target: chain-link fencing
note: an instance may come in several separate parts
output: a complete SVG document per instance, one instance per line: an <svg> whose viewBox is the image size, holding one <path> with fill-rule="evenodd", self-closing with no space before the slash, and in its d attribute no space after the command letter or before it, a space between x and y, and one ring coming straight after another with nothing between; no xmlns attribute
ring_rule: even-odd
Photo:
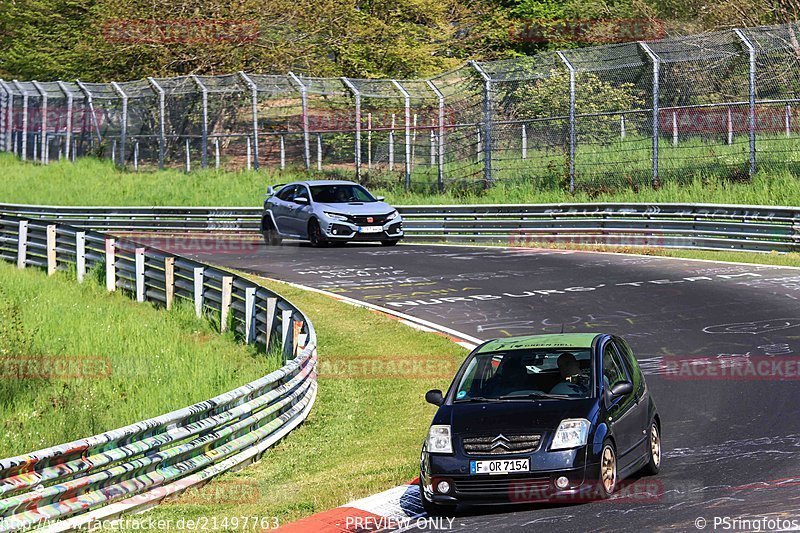
<svg viewBox="0 0 800 533"><path fill-rule="evenodd" d="M703 176L747 180L760 170L796 172L800 163L800 114L797 107L800 85L800 26L792 24L715 32L694 36L579 48L493 62L473 62L429 79L406 80L333 78L238 73L219 76L188 76L105 83L0 80L0 149L40 163L92 155L132 169L181 168L300 170L321 176L350 178L364 183L423 191L476 191L499 184L551 188L599 190L653 185Z"/></svg>

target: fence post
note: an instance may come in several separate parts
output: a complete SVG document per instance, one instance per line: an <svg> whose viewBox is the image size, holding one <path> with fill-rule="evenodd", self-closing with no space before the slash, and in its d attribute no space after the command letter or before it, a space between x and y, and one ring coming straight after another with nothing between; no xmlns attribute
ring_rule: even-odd
<svg viewBox="0 0 800 533"><path fill-rule="evenodd" d="M159 101L159 168L163 170L165 159L165 142L166 144L165 133L166 128L165 121L165 91L157 82L153 77L148 77L147 79L151 86L158 95Z"/></svg>
<svg viewBox="0 0 800 533"><path fill-rule="evenodd" d="M86 271L85 236L85 231L78 231L76 234L76 271L77 281L80 283L84 282Z"/></svg>
<svg viewBox="0 0 800 533"><path fill-rule="evenodd" d="M672 114L672 118L673 140L673 146L677 146L678 144L678 130L677 111L673 109Z"/></svg>
<svg viewBox="0 0 800 533"><path fill-rule="evenodd" d="M256 287L245 287L245 340L246 344L250 344L254 342L256 338L256 304L255 299Z"/></svg>
<svg viewBox="0 0 800 533"><path fill-rule="evenodd" d="M485 186L489 188L493 183L492 158L492 133L493 122L492 83L492 79L476 61L469 61L473 68L480 74L484 81L483 114L483 132L482 147L484 163L484 178Z"/></svg>
<svg viewBox="0 0 800 533"><path fill-rule="evenodd" d="M97 136L97 140L98 144L102 143L102 137L101 132L94 109L93 102L93 95L86 85L81 81L76 79L76 83L84 94L86 100L86 104L89 108L92 125L93 125ZM90 140L91 142L91 135Z"/></svg>
<svg viewBox="0 0 800 533"><path fill-rule="evenodd" d="M622 140L624 140L626 135L626 130L625 115L620 115L620 135Z"/></svg>
<svg viewBox="0 0 800 533"><path fill-rule="evenodd" d="M19 151L19 155L23 161L27 159L28 109L29 95L27 90L23 88L19 81L13 79L13 82L22 96L22 120L21 139Z"/></svg>
<svg viewBox="0 0 800 533"><path fill-rule="evenodd" d="M120 166L125 166L125 151L127 131L128 115L128 96L116 82L111 82L112 86L122 99L122 119L120 132L119 163Z"/></svg>
<svg viewBox="0 0 800 533"><path fill-rule="evenodd" d="M28 225L28 221L19 221L18 234L17 266L19 269L24 269L26 265L27 255Z"/></svg>
<svg viewBox="0 0 800 533"><path fill-rule="evenodd" d="M367 116L367 162L368 170L372 170L372 113L370 112Z"/></svg>
<svg viewBox="0 0 800 533"><path fill-rule="evenodd" d="M755 135L756 125L755 107L756 89L756 50L752 43L742 30L738 29L734 29L734 31L748 51L749 57L749 81L748 85L749 101L749 110L748 115L749 121L748 125L749 135L749 175L751 179L756 171L756 139Z"/></svg>
<svg viewBox="0 0 800 533"><path fill-rule="evenodd" d="M787 137L789 137L791 132L791 105L787 103L785 106L785 132Z"/></svg>
<svg viewBox="0 0 800 533"><path fill-rule="evenodd" d="M317 133L316 137L317 143L317 170L320 171L322 170L322 163L323 159L322 148L322 140L321 133Z"/></svg>
<svg viewBox="0 0 800 533"><path fill-rule="evenodd" d="M439 89L432 80L428 80L427 84L432 91L436 94L438 102L438 142L437 185L439 192L444 192L444 150L445 136L445 101L443 93Z"/></svg>
<svg viewBox="0 0 800 533"><path fill-rule="evenodd" d="M284 361L288 360L292 349L291 344L291 336L293 317L293 310L283 310L281 323L282 329L282 352Z"/></svg>
<svg viewBox="0 0 800 533"><path fill-rule="evenodd" d="M310 170L310 137L309 128L308 105L308 99L307 88L297 76L292 72L287 73L300 90L301 96L302 118L304 141L304 160L306 171Z"/></svg>
<svg viewBox="0 0 800 533"><path fill-rule="evenodd" d="M5 151L6 147L6 139L9 133L6 129L6 115L10 99L10 95L6 89L4 81L0 79L0 137L3 140L0 143L0 151Z"/></svg>
<svg viewBox="0 0 800 533"><path fill-rule="evenodd" d="M137 302L145 302L145 248L139 247L135 249L135 276L136 298Z"/></svg>
<svg viewBox="0 0 800 533"><path fill-rule="evenodd" d="M7 103L5 109L5 113L4 117L5 121L3 124L5 128L5 136L4 141L5 151L12 152L13 146L12 140L13 132L13 105L14 97L12 89L4 80L0 79L0 86L2 86L7 95Z"/></svg>
<svg viewBox="0 0 800 533"><path fill-rule="evenodd" d="M165 304L167 310L171 310L174 302L174 290L175 286L174 279L174 271L175 257L165 257L164 261L165 281Z"/></svg>
<svg viewBox="0 0 800 533"><path fill-rule="evenodd" d="M732 110L730 106L728 106L727 111L727 142L728 146L733 144L733 133L732 114Z"/></svg>
<svg viewBox="0 0 800 533"><path fill-rule="evenodd" d="M187 137L185 140L185 172L187 173L191 172L190 146L189 138ZM249 144L248 146L248 169L249 167ZM248 140L249 143L249 137Z"/></svg>
<svg viewBox="0 0 800 533"><path fill-rule="evenodd" d="M223 333L228 330L228 324L232 299L233 276L223 276L221 284L221 297L220 320L220 332Z"/></svg>
<svg viewBox="0 0 800 533"><path fill-rule="evenodd" d="M115 257L115 239L111 238L105 238L105 259L106 281L106 287L107 291L112 292L116 290L116 280Z"/></svg>
<svg viewBox="0 0 800 533"><path fill-rule="evenodd" d="M41 105L40 112L41 118L40 129L41 133L40 146L40 161L43 165L48 163L47 125L48 96L46 92L39 82L35 80L31 82L39 94L41 99Z"/></svg>
<svg viewBox="0 0 800 533"><path fill-rule="evenodd" d="M562 52L558 50L557 54L567 68L569 73L569 141L569 190L571 194L575 189L575 167L576 145L576 115L575 110L576 92L575 83L576 81L575 68Z"/></svg>
<svg viewBox="0 0 800 533"><path fill-rule="evenodd" d="M56 272L57 265L56 256L56 225L48 225L46 229L46 246L47 268L47 275L50 276Z"/></svg>
<svg viewBox="0 0 800 533"><path fill-rule="evenodd" d="M639 41L638 44L645 52L651 60L653 67L653 71L652 88L653 92L652 111L652 186L657 187L659 183L659 98L660 89L659 87L660 69L660 59L645 41Z"/></svg>
<svg viewBox="0 0 800 533"><path fill-rule="evenodd" d="M342 77L341 80L348 88L352 93L354 97L355 109L355 165L356 181L361 182L361 94L352 82L345 77Z"/></svg>
<svg viewBox="0 0 800 533"><path fill-rule="evenodd" d="M62 92L65 96L67 101L67 111L65 135L65 154L68 160L69 158L72 140L73 120L73 106L74 100L73 93L68 88L65 83L61 81L57 81L57 83Z"/></svg>
<svg viewBox="0 0 800 533"><path fill-rule="evenodd" d="M240 70L239 75L245 82L251 90L251 107L252 133L254 142L253 159L253 167L255 170L259 170L259 139L258 116L258 87L246 73Z"/></svg>
<svg viewBox="0 0 800 533"><path fill-rule="evenodd" d="M396 80L392 79L391 81L404 97L404 112L405 134L405 148L404 152L405 156L405 189L409 190L411 186L411 146L410 123L411 119L410 106L410 95L402 85Z"/></svg>
<svg viewBox="0 0 800 533"><path fill-rule="evenodd" d="M196 317L202 317L203 310L204 290L204 267L194 267L193 272L193 295Z"/></svg>
<svg viewBox="0 0 800 533"><path fill-rule="evenodd" d="M390 130L388 137L388 148L389 152L388 157L388 165L389 171L393 171L394 163L394 132L396 124L396 118L395 113L392 113L391 118Z"/></svg>
<svg viewBox="0 0 800 533"><path fill-rule="evenodd" d="M200 90L201 92L202 117L201 136L201 168L203 169L207 168L208 154L208 89L201 81L197 75L192 74L191 77Z"/></svg>

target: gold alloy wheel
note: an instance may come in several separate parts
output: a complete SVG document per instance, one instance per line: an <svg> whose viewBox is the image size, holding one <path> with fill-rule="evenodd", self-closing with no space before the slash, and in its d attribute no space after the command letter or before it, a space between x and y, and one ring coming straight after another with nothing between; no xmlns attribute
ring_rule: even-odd
<svg viewBox="0 0 800 533"><path fill-rule="evenodd" d="M660 437L657 424L654 422L651 426L650 435L650 439L651 455L653 463L656 467L660 467L661 453L661 446Z"/></svg>
<svg viewBox="0 0 800 533"><path fill-rule="evenodd" d="M606 445L603 450L601 462L601 478L606 494L612 494L615 488L617 472L616 471L616 460L614 450L610 445Z"/></svg>

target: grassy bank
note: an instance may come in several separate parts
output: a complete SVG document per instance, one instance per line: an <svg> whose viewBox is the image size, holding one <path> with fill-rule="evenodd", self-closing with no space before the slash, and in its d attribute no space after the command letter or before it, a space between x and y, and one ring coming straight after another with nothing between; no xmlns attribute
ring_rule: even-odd
<svg viewBox="0 0 800 533"><path fill-rule="evenodd" d="M424 392L432 388L445 388L466 351L443 337L417 331L385 316L338 302L326 296L275 283L270 286L290 299L310 317L317 331L320 357L319 396L308 420L286 439L265 454L262 460L240 472L224 476L218 484L188 495L153 510L153 518L239 517L246 516L275 517L282 524L409 481L417 475L420 446L435 408L424 402ZM409 374L401 364L409 362L417 364ZM370 365L363 365L363 357L370 357Z"/></svg>
<svg viewBox="0 0 800 533"><path fill-rule="evenodd" d="M20 270L0 260L0 457L13 456L95 434L177 409L214 396L267 374L278 363L249 347L237 344L231 334L219 336L208 321L196 319L192 306L176 306L175 310L167 312L145 304L138 304L122 294L110 294L94 279L78 285L69 274L59 273L50 278L37 269Z"/></svg>
<svg viewBox="0 0 800 533"><path fill-rule="evenodd" d="M296 171L256 171L232 172L198 171L188 174L175 170L156 172L120 171L106 161L82 159L76 163L58 162L45 166L22 162L6 154L0 154L0 175L4 176L0 186L0 202L64 205L231 206L257 206L261 204L267 185L306 178L307 174ZM682 182L669 182L657 190L646 186L637 189L621 188L612 192L579 192L572 194L556 186L537 186L532 180L518 179L498 182L494 187L479 193L468 192L437 194L404 191L401 187L387 187L385 179L366 178L375 193L386 196L388 201L397 204L472 203L544 203L567 202L694 202L800 206L800 180L788 171L760 174L751 182L738 182L712 177L688 177ZM344 171L332 177L352 179L351 173Z"/></svg>

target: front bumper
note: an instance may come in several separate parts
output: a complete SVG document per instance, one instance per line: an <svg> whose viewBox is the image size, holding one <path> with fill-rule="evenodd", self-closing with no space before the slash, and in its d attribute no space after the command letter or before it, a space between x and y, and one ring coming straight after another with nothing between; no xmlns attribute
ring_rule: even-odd
<svg viewBox="0 0 800 533"><path fill-rule="evenodd" d="M576 503L598 499L599 462L586 463L587 451L584 447L574 450L551 452L541 450L531 454L519 455L513 458L531 457L531 471L523 473L469 475L469 461L484 457L456 456L422 453L420 475L423 497L438 504L453 505L460 503L475 504L498 504L550 502ZM442 493L436 489L441 480L447 481L451 489L446 493ZM558 488L555 481L561 477L565 477L569 480L566 488Z"/></svg>
<svg viewBox="0 0 800 533"><path fill-rule="evenodd" d="M325 221L321 226L326 238L332 240L370 242L402 239L404 235L402 227L402 221L399 217L382 225L383 231L379 232L369 233L362 232L360 226L349 222L334 220Z"/></svg>

